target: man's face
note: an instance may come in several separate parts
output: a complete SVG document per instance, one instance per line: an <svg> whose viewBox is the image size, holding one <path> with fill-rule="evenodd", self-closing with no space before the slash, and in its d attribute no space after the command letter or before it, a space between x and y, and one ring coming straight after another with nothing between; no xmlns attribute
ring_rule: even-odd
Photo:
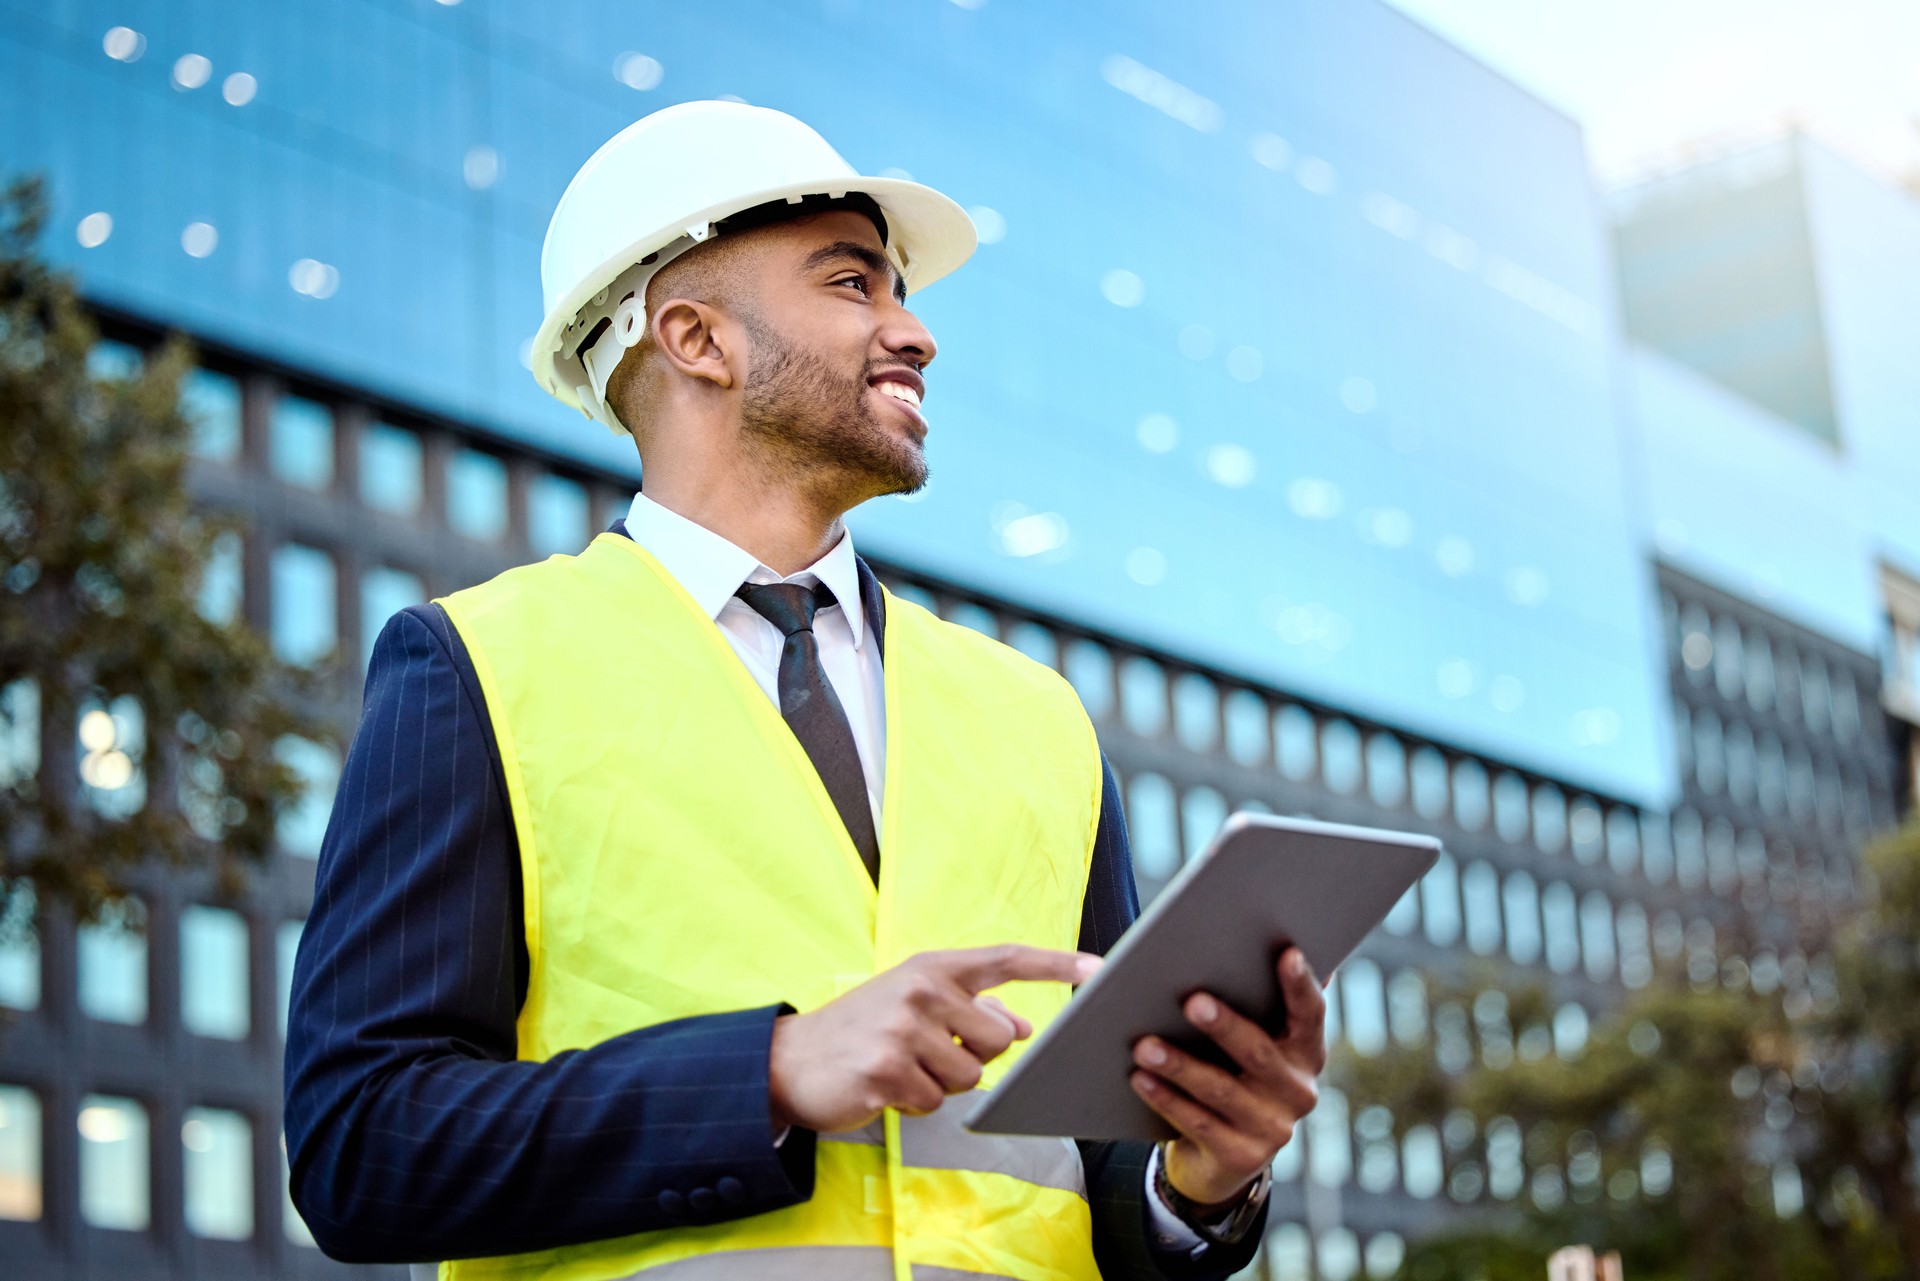
<svg viewBox="0 0 1920 1281"><path fill-rule="evenodd" d="M861 213L836 211L756 231L754 301L737 315L752 344L742 398L742 424L749 443L801 473L844 485L854 503L880 494L918 491L929 475L922 448L929 427L917 406L925 386L919 372L936 354L935 340L903 304L904 287L887 258L876 226Z"/></svg>

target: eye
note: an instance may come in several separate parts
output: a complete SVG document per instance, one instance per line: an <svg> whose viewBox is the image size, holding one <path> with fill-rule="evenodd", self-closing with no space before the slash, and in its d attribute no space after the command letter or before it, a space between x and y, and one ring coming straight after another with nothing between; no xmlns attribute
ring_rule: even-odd
<svg viewBox="0 0 1920 1281"><path fill-rule="evenodd" d="M850 284L855 285L862 295L871 298L871 283L865 274L857 274L832 282L836 285L845 285Z"/></svg>

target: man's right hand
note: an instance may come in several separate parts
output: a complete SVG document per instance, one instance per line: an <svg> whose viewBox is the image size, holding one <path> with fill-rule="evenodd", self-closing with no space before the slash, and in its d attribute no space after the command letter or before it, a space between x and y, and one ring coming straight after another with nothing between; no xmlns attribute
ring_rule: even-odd
<svg viewBox="0 0 1920 1281"><path fill-rule="evenodd" d="M937 1110L947 1095L965 1092L978 1085L984 1065L1033 1032L1030 1024L983 991L1014 980L1084 983L1102 963L1094 955L1009 944L995 947L919 953L809 1013L783 1016L775 1020L770 1055L771 1120L775 1127L796 1126L827 1134L860 1128L890 1107L918 1116Z"/></svg>

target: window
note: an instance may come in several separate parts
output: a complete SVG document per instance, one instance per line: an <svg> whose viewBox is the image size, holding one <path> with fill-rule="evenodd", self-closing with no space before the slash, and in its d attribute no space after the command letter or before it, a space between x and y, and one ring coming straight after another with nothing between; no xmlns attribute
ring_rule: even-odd
<svg viewBox="0 0 1920 1281"><path fill-rule="evenodd" d="M506 466L498 457L471 449L459 449L447 463L447 522L455 532L482 542L497 542L508 528L508 487Z"/></svg>
<svg viewBox="0 0 1920 1281"><path fill-rule="evenodd" d="M1366 1275L1373 1281L1385 1281L1399 1273L1405 1258L1405 1241L1399 1234L1392 1232L1381 1232L1369 1238L1365 1248L1365 1263Z"/></svg>
<svg viewBox="0 0 1920 1281"><path fill-rule="evenodd" d="M1503 889L1503 900L1508 956L1517 964L1531 964L1539 958L1542 944L1541 921L1536 883L1531 875L1523 870L1508 874Z"/></svg>
<svg viewBox="0 0 1920 1281"><path fill-rule="evenodd" d="M1344 1094L1338 1089L1322 1086L1318 1103L1305 1120L1308 1142L1307 1165L1309 1175L1316 1182L1327 1187L1341 1187L1349 1180L1352 1170L1352 1154L1347 1106Z"/></svg>
<svg viewBox="0 0 1920 1281"><path fill-rule="evenodd" d="M95 342L87 353L87 374L95 380L122 381L137 377L143 362L142 354L138 348L122 342L102 339Z"/></svg>
<svg viewBox="0 0 1920 1281"><path fill-rule="evenodd" d="M1387 1010L1389 1027L1394 1041L1404 1047L1420 1046L1427 1041L1428 1019L1425 981L1418 971L1402 970L1395 974L1387 988Z"/></svg>
<svg viewBox="0 0 1920 1281"><path fill-rule="evenodd" d="M1227 754L1236 763L1247 766L1258 766L1267 760L1269 751L1267 706L1264 700L1253 691L1240 689L1230 692L1223 702Z"/></svg>
<svg viewBox="0 0 1920 1281"><path fill-rule="evenodd" d="M192 451L195 456L213 461L232 462L239 457L242 438L242 398L238 380L200 367L188 372L181 385L181 410L194 427Z"/></svg>
<svg viewBox="0 0 1920 1281"><path fill-rule="evenodd" d="M105 704L91 698L83 702L76 726L76 747L83 794L95 812L112 819L123 819L137 812L145 802L144 747L144 710L136 698L124 694Z"/></svg>
<svg viewBox="0 0 1920 1281"><path fill-rule="evenodd" d="M1461 924L1461 910L1455 866L1451 856L1443 852L1420 882L1422 915L1428 940L1437 947L1450 946L1458 937Z"/></svg>
<svg viewBox="0 0 1920 1281"><path fill-rule="evenodd" d="M285 1137L283 1131L278 1145L280 1153L282 1174L282 1231L288 1241L298 1246L314 1248L316 1243L309 1229L293 1204L290 1193L290 1167L287 1155Z"/></svg>
<svg viewBox="0 0 1920 1281"><path fill-rule="evenodd" d="M1581 936L1587 976L1595 982L1604 982L1611 976L1615 963L1613 910L1609 900L1598 891L1590 891L1581 902Z"/></svg>
<svg viewBox="0 0 1920 1281"><path fill-rule="evenodd" d="M1221 711L1216 689L1213 683L1204 676L1189 672L1176 677L1173 689L1176 734L1182 745L1195 752L1211 751L1217 743Z"/></svg>
<svg viewBox="0 0 1920 1281"><path fill-rule="evenodd" d="M1605 823L1605 836L1608 862L1615 875L1626 876L1634 870L1639 860L1639 824L1634 811L1623 807L1614 807L1608 811Z"/></svg>
<svg viewBox="0 0 1920 1281"><path fill-rule="evenodd" d="M284 736L275 743L275 756L295 771L308 786L303 798L282 811L277 820L277 839L288 852L307 857L318 857L339 776L339 756L331 747L291 736Z"/></svg>
<svg viewBox="0 0 1920 1281"><path fill-rule="evenodd" d="M528 489L528 538L533 552L539 556L579 553L590 540L588 525L589 501L586 489L577 482L547 472L534 479Z"/></svg>
<svg viewBox="0 0 1920 1281"><path fill-rule="evenodd" d="M1498 873L1488 864L1477 860L1467 868L1462 877L1462 890L1465 912L1466 937L1469 948L1477 955L1487 956L1499 951L1501 944L1501 899Z"/></svg>
<svg viewBox="0 0 1920 1281"><path fill-rule="evenodd" d="M1368 738L1366 750L1366 770L1369 794L1374 803L1384 808L1396 808L1404 799L1407 786L1407 765L1405 751L1397 737L1385 732L1376 732Z"/></svg>
<svg viewBox="0 0 1920 1281"><path fill-rule="evenodd" d="M956 601L942 613L946 621L968 628L993 639L999 639L998 620L990 610L976 602Z"/></svg>
<svg viewBox="0 0 1920 1281"><path fill-rule="evenodd" d="M1652 938L1645 910L1638 903L1628 902L1619 907L1616 924L1619 947L1621 977L1624 985L1630 988L1641 988L1651 981L1653 971Z"/></svg>
<svg viewBox="0 0 1920 1281"><path fill-rule="evenodd" d="M274 549L271 565L271 639L276 654L290 664L310 665L332 652L337 644L336 572L332 558L320 549L289 543Z"/></svg>
<svg viewBox="0 0 1920 1281"><path fill-rule="evenodd" d="M41 982L41 953L35 925L35 896L31 882L21 879L8 888L4 909L0 911L0 1006L17 1010L32 1010L39 1006Z"/></svg>
<svg viewBox="0 0 1920 1281"><path fill-rule="evenodd" d="M1640 817L1643 870L1648 881L1657 885L1665 883L1672 874L1673 858L1671 835L1665 816L1648 813Z"/></svg>
<svg viewBox="0 0 1920 1281"><path fill-rule="evenodd" d="M1065 674L1079 696L1088 715L1096 721L1111 716L1114 697L1112 659L1106 648L1091 641L1079 640L1068 646Z"/></svg>
<svg viewBox="0 0 1920 1281"><path fill-rule="evenodd" d="M1415 811L1424 818L1435 819L1445 814L1449 803L1449 770L1444 756L1434 748L1422 746L1411 756L1410 775L1412 798Z"/></svg>
<svg viewBox="0 0 1920 1281"><path fill-rule="evenodd" d="M1423 1124L1409 1128L1402 1141L1403 1183L1408 1194L1417 1199L1432 1199L1441 1189L1444 1173L1440 1137L1434 1126Z"/></svg>
<svg viewBox="0 0 1920 1281"><path fill-rule="evenodd" d="M1455 820L1463 829L1478 830L1484 827L1489 817L1490 803L1488 779L1484 768L1476 761L1464 759L1456 762L1453 768L1453 808Z"/></svg>
<svg viewBox="0 0 1920 1281"><path fill-rule="evenodd" d="M334 425L330 408L317 402L292 395L283 395L275 402L270 426L269 461L272 474L288 484L315 491L325 491L331 486L334 474Z"/></svg>
<svg viewBox="0 0 1920 1281"><path fill-rule="evenodd" d="M361 499L367 506L399 516L413 516L421 509L423 494L423 452L420 437L414 432L382 423L373 423L362 429L359 446L359 479Z"/></svg>
<svg viewBox="0 0 1920 1281"><path fill-rule="evenodd" d="M94 1227L134 1231L146 1230L150 1221L149 1182L149 1123L146 1108L130 1098L90 1094L83 1099L76 1123L80 1136L80 1208L84 1221Z"/></svg>
<svg viewBox="0 0 1920 1281"><path fill-rule="evenodd" d="M362 664L369 662L377 638L388 621L398 612L425 599L425 589L419 577L405 571L383 566L376 566L366 571L361 581Z"/></svg>
<svg viewBox="0 0 1920 1281"><path fill-rule="evenodd" d="M1555 882L1547 887L1541 896L1545 953L1548 964L1555 972L1564 973L1572 971L1579 963L1580 948L1578 912L1574 892L1565 883Z"/></svg>
<svg viewBox="0 0 1920 1281"><path fill-rule="evenodd" d="M248 928L244 917L236 912L194 904L183 909L180 920L182 1024L188 1032L201 1037L237 1041L246 1039L250 1029Z"/></svg>
<svg viewBox="0 0 1920 1281"><path fill-rule="evenodd" d="M1363 1189L1376 1193L1389 1193L1398 1179L1398 1154L1393 1139L1391 1113L1386 1107L1376 1105L1362 1109L1354 1121L1355 1138L1359 1147L1356 1180Z"/></svg>
<svg viewBox="0 0 1920 1281"><path fill-rule="evenodd" d="M1552 1029L1556 1056L1565 1059L1573 1058L1583 1051L1588 1036L1589 1022L1585 1008L1576 1002L1567 1002L1558 1008L1554 1014Z"/></svg>
<svg viewBox="0 0 1920 1281"><path fill-rule="evenodd" d="M1168 712L1168 695L1163 669L1157 664L1141 657L1130 657L1121 665L1120 686L1123 717L1128 728L1135 733L1144 736L1158 736L1166 727Z"/></svg>
<svg viewBox="0 0 1920 1281"><path fill-rule="evenodd" d="M41 708L37 683L29 678L19 678L0 687L0 788L36 775L39 764L41 725Z"/></svg>
<svg viewBox="0 0 1920 1281"><path fill-rule="evenodd" d="M138 899L128 899L105 913L99 921L81 926L76 933L77 992L79 1007L87 1016L99 1021L133 1025L145 1022L148 1010L148 951L144 928L147 920L144 905Z"/></svg>
<svg viewBox="0 0 1920 1281"><path fill-rule="evenodd" d="M1007 631L1006 643L1023 654L1046 667L1058 669L1059 656L1057 639L1051 630L1039 624L1028 621L1021 621L1011 624Z"/></svg>
<svg viewBox="0 0 1920 1281"><path fill-rule="evenodd" d="M1227 816L1227 806L1220 793L1210 787L1196 787L1189 790L1182 799L1182 825L1184 830L1186 857L1191 860L1199 855L1224 823Z"/></svg>
<svg viewBox="0 0 1920 1281"><path fill-rule="evenodd" d="M243 542L239 532L228 530L216 537L203 568L197 607L202 616L216 624L229 624L238 617L243 598Z"/></svg>
<svg viewBox="0 0 1920 1281"><path fill-rule="evenodd" d="M0 1219L29 1221L40 1219L42 1212L41 1126L42 1120L39 1098L32 1091L21 1087L0 1085Z"/></svg>
<svg viewBox="0 0 1920 1281"><path fill-rule="evenodd" d="M1495 780L1492 788L1495 829L1500 838L1511 844L1520 844L1528 838L1530 824L1528 790L1524 779L1514 773L1503 771Z"/></svg>
<svg viewBox="0 0 1920 1281"><path fill-rule="evenodd" d="M1318 1275L1324 1281L1352 1281L1360 1267L1359 1245L1354 1233L1346 1227L1332 1227L1322 1231L1317 1238Z"/></svg>
<svg viewBox="0 0 1920 1281"><path fill-rule="evenodd" d="M291 991L297 952L304 926L304 921L285 921L280 924L276 932L276 992L277 1024L280 1035L284 1040L287 1031Z"/></svg>
<svg viewBox="0 0 1920 1281"><path fill-rule="evenodd" d="M1376 1055L1386 1048L1388 1034L1384 992L1381 974L1376 964L1364 958L1354 958L1341 967L1340 987L1342 994L1344 1022L1348 1041L1357 1052L1366 1056Z"/></svg>
<svg viewBox="0 0 1920 1281"><path fill-rule="evenodd" d="M1419 919L1419 906L1418 901L1419 885L1408 886L1382 922L1389 932L1399 935L1409 934L1417 927Z"/></svg>
<svg viewBox="0 0 1920 1281"><path fill-rule="evenodd" d="M1344 794L1351 793L1359 786L1363 772L1360 735L1351 723L1343 719L1334 719L1321 726L1320 745L1322 760L1322 779L1331 790Z"/></svg>
<svg viewBox="0 0 1920 1281"><path fill-rule="evenodd" d="M1736 621L1729 617L1722 616L1715 622L1713 665L1715 687L1722 697L1732 701L1742 696L1744 648L1740 629Z"/></svg>
<svg viewBox="0 0 1920 1281"><path fill-rule="evenodd" d="M252 1134L250 1122L240 1113L216 1108L195 1107L187 1109L181 1131L185 1179L185 1219L190 1232L199 1237L228 1240L243 1240L253 1236L252 1175Z"/></svg>
<svg viewBox="0 0 1920 1281"><path fill-rule="evenodd" d="M1133 778L1128 789L1127 814L1131 848L1136 869L1143 878L1158 882L1169 878L1179 866L1179 847L1172 786L1163 776L1143 772Z"/></svg>
<svg viewBox="0 0 1920 1281"><path fill-rule="evenodd" d="M1275 714L1275 735L1278 746L1278 761L1282 773L1290 779L1298 781L1310 778L1317 767L1316 725L1311 713L1297 704L1286 704Z"/></svg>

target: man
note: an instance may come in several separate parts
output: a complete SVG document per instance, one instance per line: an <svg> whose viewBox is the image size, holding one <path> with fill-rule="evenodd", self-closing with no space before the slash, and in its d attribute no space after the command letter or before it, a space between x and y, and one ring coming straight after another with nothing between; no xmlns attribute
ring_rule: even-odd
<svg viewBox="0 0 1920 1281"><path fill-rule="evenodd" d="M636 439L647 491L578 557L555 557L395 617L375 646L363 719L338 792L295 976L286 1070L293 1197L323 1249L355 1261L449 1260L447 1277L726 1278L1213 1277L1244 1267L1259 1242L1270 1161L1311 1106L1324 1054L1319 986L1295 950L1279 961L1291 1031L1277 1039L1202 993L1186 1012L1239 1066L1230 1073L1150 1037L1135 1048L1134 1088L1181 1136L1161 1148L974 1135L960 1125L971 1099L1052 1016L1138 911L1117 791L1072 689L1051 670L886 593L855 554L841 517L864 500L926 483L921 397L936 344L903 301L974 248L964 212L907 181L861 178L798 120L741 104L690 103L648 116L600 149L561 198L542 254L550 317L536 342L536 374L552 393Z"/></svg>

